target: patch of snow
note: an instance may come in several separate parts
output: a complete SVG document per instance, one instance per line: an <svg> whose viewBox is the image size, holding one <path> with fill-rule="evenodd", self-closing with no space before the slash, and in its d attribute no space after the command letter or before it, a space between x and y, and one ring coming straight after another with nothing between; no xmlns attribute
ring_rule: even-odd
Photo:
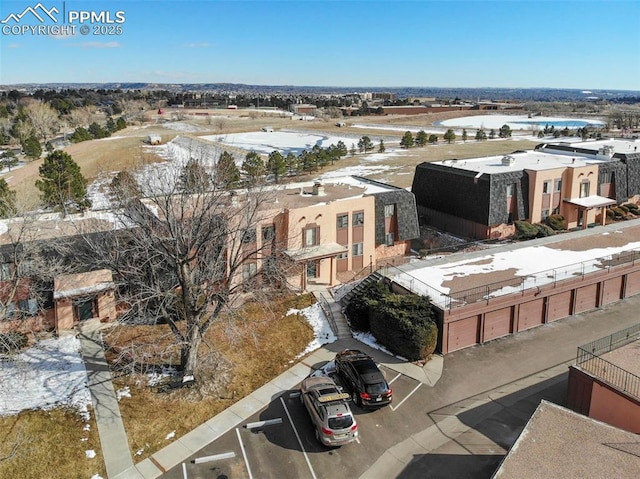
<svg viewBox="0 0 640 479"><path fill-rule="evenodd" d="M571 126L573 121L577 125L582 122L595 126L604 126L604 122L599 120L575 118L553 117L547 117L537 116L530 118L526 115L501 115L479 115L456 118L442 121L438 123L439 126L463 128L486 129L492 129L497 130L506 124L513 130L527 130L536 129L543 130L546 124L550 126L556 124L555 128L565 128L559 125L569 122L568 127L574 129L583 125L575 126Z"/></svg>
<svg viewBox="0 0 640 479"><path fill-rule="evenodd" d="M98 475L100 474L96 474L90 477L92 478L89 479L103 479L102 476Z"/></svg>
<svg viewBox="0 0 640 479"><path fill-rule="evenodd" d="M144 450L145 449L140 449L136 451L135 455L137 455L138 456L143 454Z"/></svg>
<svg viewBox="0 0 640 479"><path fill-rule="evenodd" d="M166 435L165 440L173 439L171 438L175 437L175 435L176 431L175 430L171 432Z"/></svg>
<svg viewBox="0 0 640 479"><path fill-rule="evenodd" d="M129 386L125 386L125 387L116 391L117 400L120 401L123 397L132 398Z"/></svg>
<svg viewBox="0 0 640 479"><path fill-rule="evenodd" d="M172 122L161 123L160 126L169 129L176 131L189 133L192 132L196 132L205 131L205 129L198 126L192 124L179 121L174 121Z"/></svg>
<svg viewBox="0 0 640 479"><path fill-rule="evenodd" d="M307 346L304 351L300 353L297 357L301 357L312 351L316 350L325 344L333 342L337 340L337 338L333 332L325 315L318 302L302 310L294 309L290 309L285 315L298 314L302 314L312 327L314 331L314 338Z"/></svg>
<svg viewBox="0 0 640 479"><path fill-rule="evenodd" d="M336 369L335 360L331 360L321 367L317 369L308 376L311 377L317 377L328 376L334 373L338 370Z"/></svg>
<svg viewBox="0 0 640 479"><path fill-rule="evenodd" d="M147 375L147 386L155 386L159 384L169 378L177 377L178 373L177 369L173 367L163 367L160 373L154 372Z"/></svg>
<svg viewBox="0 0 640 479"><path fill-rule="evenodd" d="M83 428L83 431L89 431L90 429L90 424L85 424Z"/></svg>
<svg viewBox="0 0 640 479"><path fill-rule="evenodd" d="M60 338L44 340L23 352L13 360L0 362L0 416L14 415L24 410L35 409L48 409L62 405L76 408L84 417L89 416L87 408L91 402L91 398L87 383L87 373L80 352L80 341L72 335Z"/></svg>
<svg viewBox="0 0 640 479"><path fill-rule="evenodd" d="M96 457L96 452L93 450L86 450L85 453L87 458L91 459L95 457Z"/></svg>

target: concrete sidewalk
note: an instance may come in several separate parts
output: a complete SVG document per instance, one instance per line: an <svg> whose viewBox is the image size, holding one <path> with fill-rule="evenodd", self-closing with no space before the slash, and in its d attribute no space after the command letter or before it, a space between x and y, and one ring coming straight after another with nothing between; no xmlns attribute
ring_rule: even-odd
<svg viewBox="0 0 640 479"><path fill-rule="evenodd" d="M112 383L112 376L104 354L100 331L96 329L84 328L79 335L81 347L87 373L90 393L99 434L102 451L108 478L115 477L119 474L134 467L126 433L120 413L118 401Z"/></svg>

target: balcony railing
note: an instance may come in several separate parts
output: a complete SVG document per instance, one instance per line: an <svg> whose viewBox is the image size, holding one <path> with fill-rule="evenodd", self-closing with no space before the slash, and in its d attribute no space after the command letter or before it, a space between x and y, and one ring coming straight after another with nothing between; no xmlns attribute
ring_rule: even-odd
<svg viewBox="0 0 640 479"><path fill-rule="evenodd" d="M576 365L612 386L622 391L628 395L640 400L640 377L600 357L600 355L604 354L630 343L640 340L640 324L639 324L579 347L577 351Z"/></svg>

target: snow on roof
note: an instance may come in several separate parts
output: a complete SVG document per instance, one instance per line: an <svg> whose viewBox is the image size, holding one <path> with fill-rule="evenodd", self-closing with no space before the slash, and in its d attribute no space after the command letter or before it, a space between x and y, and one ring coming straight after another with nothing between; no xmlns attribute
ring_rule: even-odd
<svg viewBox="0 0 640 479"><path fill-rule="evenodd" d="M437 304L444 305L448 300L448 295L459 291L451 291L450 283L458 278L474 276L478 286L491 284L490 273L513 270L513 278L522 278L523 283L515 287L507 286L491 293L496 296L538 286L582 274L601 270L602 261L622 252L640 249L640 241L627 243L621 246L595 248L578 251L541 246L505 247L483 256L471 254L457 261L448 262L448 257L441 261L426 260L401 267L402 273L389 269L387 276L417 293L427 295ZM607 230L601 234L610 234ZM488 279L482 280L483 274Z"/></svg>
<svg viewBox="0 0 640 479"><path fill-rule="evenodd" d="M97 293L114 288L112 272L106 269L84 273L61 275L54 279L54 299L86 295Z"/></svg>
<svg viewBox="0 0 640 479"><path fill-rule="evenodd" d="M579 198L572 198L566 201L573 204L587 208L592 208L596 207L607 206L617 204L616 201L609 198L596 195L591 195L591 196Z"/></svg>
<svg viewBox="0 0 640 479"><path fill-rule="evenodd" d="M535 116L531 118L527 115L488 114L486 115L476 115L450 119L439 122L437 126L464 128L492 129L497 130L506 124L513 130L530 130L536 127L541 129L548 125L553 125L557 128L567 126L570 128L576 128L589 125L594 126L604 126L605 122L600 120L579 118L555 117L551 117Z"/></svg>
<svg viewBox="0 0 640 479"><path fill-rule="evenodd" d="M529 151L517 152L506 155L500 155L460 160L446 160L428 163L434 165L438 165L450 167L473 172L491 174L528 170L533 170L538 171L571 167L581 167L593 164L601 163L606 160L597 160L593 158L581 156L577 153L570 157L566 155L528 150Z"/></svg>

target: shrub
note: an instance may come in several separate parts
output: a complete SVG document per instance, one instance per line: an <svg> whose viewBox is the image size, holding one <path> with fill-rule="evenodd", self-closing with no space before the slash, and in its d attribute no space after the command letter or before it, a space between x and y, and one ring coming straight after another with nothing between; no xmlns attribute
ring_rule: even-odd
<svg viewBox="0 0 640 479"><path fill-rule="evenodd" d="M538 234L538 229L532 224L528 222L524 221L515 221L514 224L516 228L516 234L518 239L522 239L524 240L536 238Z"/></svg>
<svg viewBox="0 0 640 479"><path fill-rule="evenodd" d="M10 353L14 353L18 352L22 349L27 345L27 338L26 334L18 332L10 332L6 333L0 333L0 352L5 354Z"/></svg>
<svg viewBox="0 0 640 479"><path fill-rule="evenodd" d="M563 216L559 214L553 214L546 218L546 224L551 227L554 231L559 231L564 229L564 220L565 220Z"/></svg>
<svg viewBox="0 0 640 479"><path fill-rule="evenodd" d="M370 331L370 324L369 320L372 309L375 309L378 301L383 299L388 292L388 288L383 282L373 282L364 286L361 291L352 298L346 308L345 313L348 317L351 328L357 331Z"/></svg>
<svg viewBox="0 0 640 479"><path fill-rule="evenodd" d="M428 297L413 295L406 295L389 293L373 310L370 318L371 332L381 344L394 353L413 361L425 359L434 352L437 341L437 327L433 319L433 311Z"/></svg>
<svg viewBox="0 0 640 479"><path fill-rule="evenodd" d="M637 204L633 203L627 203L624 205L622 205L627 207L629 211L637 215L640 209L640 208Z"/></svg>
<svg viewBox="0 0 640 479"><path fill-rule="evenodd" d="M615 215L613 211L611 209L607 209L606 212L607 219L608 218L613 219Z"/></svg>
<svg viewBox="0 0 640 479"><path fill-rule="evenodd" d="M619 208L626 213L630 212L628 207L624 205L620 205L620 206L617 207Z"/></svg>
<svg viewBox="0 0 640 479"><path fill-rule="evenodd" d="M626 212L620 208L618 207L614 207L610 210L613 211L615 217L617 218L621 218L626 216Z"/></svg>
<svg viewBox="0 0 640 479"><path fill-rule="evenodd" d="M536 238L551 236L555 234L555 231L549 226L545 224L540 223L533 226L537 229L537 233Z"/></svg>
<svg viewBox="0 0 640 479"><path fill-rule="evenodd" d="M354 330L365 331L370 331L378 342L395 354L402 356L410 360L419 360L424 359L434 352L437 344L438 332L437 326L434 321L434 314L428 297L410 294L405 295L392 293L383 282L367 284L351 301L345 311Z"/></svg>

